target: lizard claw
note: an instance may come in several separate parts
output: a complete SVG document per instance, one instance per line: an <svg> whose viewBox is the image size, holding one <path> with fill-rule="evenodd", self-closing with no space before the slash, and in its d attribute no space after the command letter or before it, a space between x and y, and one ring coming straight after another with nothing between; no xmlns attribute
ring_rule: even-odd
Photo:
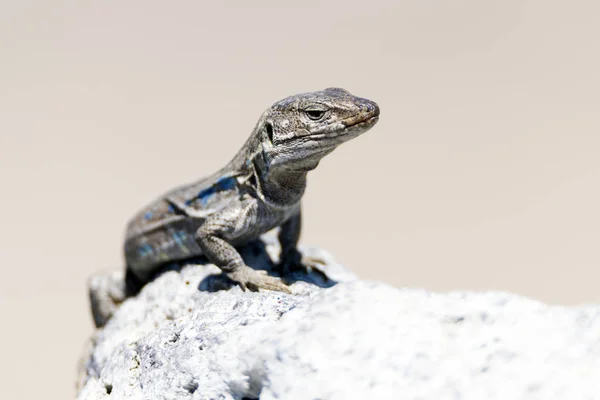
<svg viewBox="0 0 600 400"><path fill-rule="evenodd" d="M315 272L322 275L327 280L329 279L323 267L328 264L326 261L320 258L304 255L297 250L296 251L286 254L279 265L280 270L283 276L294 271L302 271L305 273Z"/></svg>
<svg viewBox="0 0 600 400"><path fill-rule="evenodd" d="M326 264L325 260L318 258L309 256L305 256L303 255L301 260L302 266L303 264L306 268L307 267L320 270L321 267Z"/></svg>
<svg viewBox="0 0 600 400"><path fill-rule="evenodd" d="M327 281L330 279L326 272L326 271L323 267L327 265L326 261L320 258L313 257L309 256L305 256L303 255L301 260L301 264L306 268L307 272L311 272L319 274Z"/></svg>
<svg viewBox="0 0 600 400"><path fill-rule="evenodd" d="M266 271L258 271L246 266L245 266L227 274L228 277L239 284L244 292L247 288L254 291L262 289L281 292L291 294L291 291L288 286L283 283L280 279L269 276Z"/></svg>

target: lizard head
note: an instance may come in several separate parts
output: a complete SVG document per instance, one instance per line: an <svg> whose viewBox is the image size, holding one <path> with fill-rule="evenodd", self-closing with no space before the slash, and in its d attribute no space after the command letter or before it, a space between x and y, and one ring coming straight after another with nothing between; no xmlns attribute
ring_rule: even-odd
<svg viewBox="0 0 600 400"><path fill-rule="evenodd" d="M365 132L375 125L378 120L380 111L378 105L373 101L351 95L348 91L338 88L329 88L322 91L301 94L289 97L277 102L263 114L257 126L264 160L269 169L273 168L297 171L306 171L314 169L322 158L333 151L339 145Z"/></svg>

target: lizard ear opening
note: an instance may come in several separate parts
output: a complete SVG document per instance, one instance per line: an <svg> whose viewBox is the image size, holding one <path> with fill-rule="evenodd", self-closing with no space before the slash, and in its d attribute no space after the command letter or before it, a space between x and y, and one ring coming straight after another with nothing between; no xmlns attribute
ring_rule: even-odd
<svg viewBox="0 0 600 400"><path fill-rule="evenodd" d="M270 122L266 122L265 125L265 131L270 142L273 143L273 127L271 123Z"/></svg>

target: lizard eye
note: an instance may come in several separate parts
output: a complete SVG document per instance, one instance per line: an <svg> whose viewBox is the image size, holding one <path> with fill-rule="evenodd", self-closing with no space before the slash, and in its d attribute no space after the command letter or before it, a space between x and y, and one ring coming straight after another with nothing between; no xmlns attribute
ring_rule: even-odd
<svg viewBox="0 0 600 400"><path fill-rule="evenodd" d="M270 122L266 122L265 126L265 130L267 135L270 142L273 143L273 127L271 123Z"/></svg>
<svg viewBox="0 0 600 400"><path fill-rule="evenodd" d="M314 120L320 120L325 115L325 111L324 110L312 109L307 109L309 110L305 110L305 114L307 115L309 119Z"/></svg>

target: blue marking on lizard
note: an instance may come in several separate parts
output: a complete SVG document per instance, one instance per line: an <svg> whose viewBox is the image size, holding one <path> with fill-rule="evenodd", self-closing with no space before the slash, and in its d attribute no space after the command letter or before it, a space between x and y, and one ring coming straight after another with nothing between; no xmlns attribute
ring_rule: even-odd
<svg viewBox="0 0 600 400"><path fill-rule="evenodd" d="M205 189L204 189L198 193L197 198L201 200L205 206L209 199L215 192L216 194L216 190L214 186L212 186Z"/></svg>
<svg viewBox="0 0 600 400"><path fill-rule="evenodd" d="M223 190L231 190L235 188L236 184L236 179L233 177L222 177L216 181L216 185L218 189Z"/></svg>
<svg viewBox="0 0 600 400"><path fill-rule="evenodd" d="M144 244L138 247L138 253L141 257L145 257L153 253L153 248L151 245L147 244Z"/></svg>
<svg viewBox="0 0 600 400"><path fill-rule="evenodd" d="M175 231L171 233L171 235L176 244L180 246L182 245L182 239L186 237L185 236L181 234L183 233L179 231Z"/></svg>
<svg viewBox="0 0 600 400"><path fill-rule="evenodd" d="M150 212L146 212L146 214L144 216L145 219L148 220L152 219L153 215L153 212L149 211Z"/></svg>
<svg viewBox="0 0 600 400"><path fill-rule="evenodd" d="M187 240L188 236L186 232L182 230L178 231L173 231L171 232L171 236L173 240L180 249L186 254L190 252L190 251L185 244L186 239Z"/></svg>
<svg viewBox="0 0 600 400"><path fill-rule="evenodd" d="M222 191L231 190L235 188L236 184L236 179L233 177L222 177L217 180L213 185L200 191L197 196L197 199L201 200L202 204L205 205L207 204L211 196L218 192Z"/></svg>

